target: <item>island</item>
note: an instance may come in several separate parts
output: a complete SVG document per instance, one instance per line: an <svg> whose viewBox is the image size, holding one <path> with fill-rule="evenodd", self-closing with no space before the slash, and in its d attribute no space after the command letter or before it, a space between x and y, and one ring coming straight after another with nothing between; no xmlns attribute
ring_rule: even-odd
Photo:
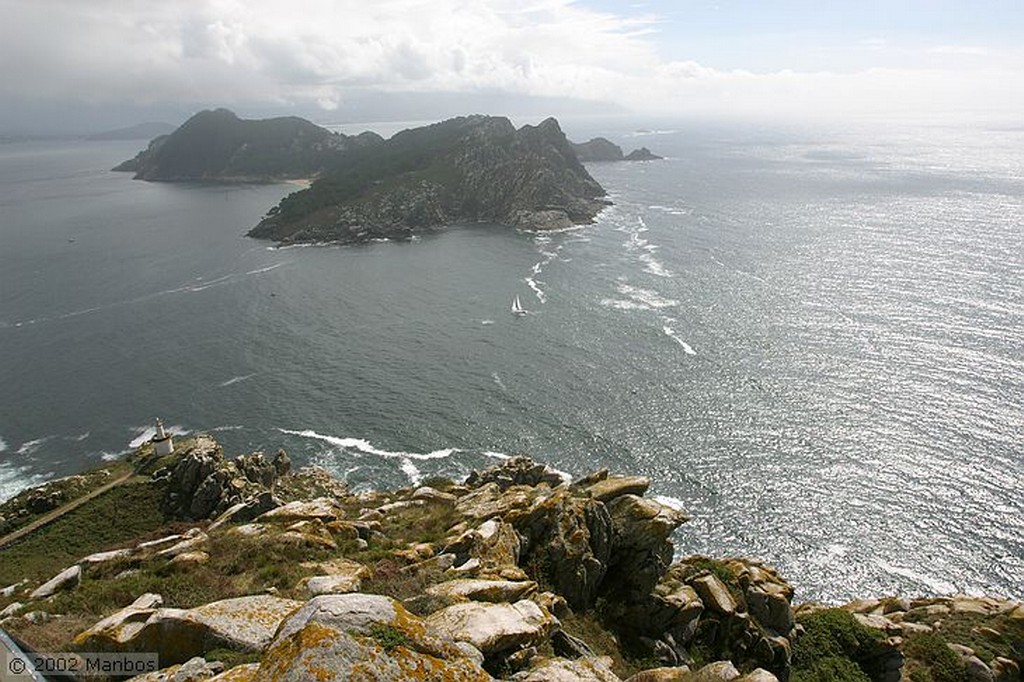
<svg viewBox="0 0 1024 682"><path fill-rule="evenodd" d="M112 170L133 173L137 180L173 182L277 182L299 178L313 181L310 187L287 196L247 233L249 237L273 240L281 244L326 243L354 244L379 239L404 239L455 224L488 223L534 231L555 230L588 224L609 204L605 191L581 162L660 159L644 147L625 156L620 147L602 137L578 145L569 141L555 118L516 128L507 117L469 115L399 132L387 140L370 131L354 136L336 133L297 117L245 121L226 108L199 112L171 133L154 138L145 149Z"/></svg>
<svg viewBox="0 0 1024 682"><path fill-rule="evenodd" d="M607 139L602 137L597 137L583 143L570 143L580 162L607 162L630 161L646 161L659 160L664 157L653 154L648 148L644 147L634 150L625 156L620 147Z"/></svg>
<svg viewBox="0 0 1024 682"><path fill-rule="evenodd" d="M649 478L600 470L572 479L522 455L454 480L432 477L398 490L353 490L321 468L294 469L287 453L227 455L213 437L197 434L160 448L163 441L146 443L124 459L25 491L0 507L0 626L27 650L156 655L142 681L209 679L214 682L387 680L573 682L1019 682L1024 649L1024 604L1014 599L973 596L870 596L844 604L799 603L793 586L775 569L751 557L679 556L672 542L686 534L687 514L648 492Z"/></svg>
<svg viewBox="0 0 1024 682"><path fill-rule="evenodd" d="M477 115L457 118L401 132L375 147L353 150L346 155L344 164L318 179L309 188L286 197L248 234L252 237L270 239L283 243L306 242L356 243L374 239L407 239L414 234L457 223L493 223L529 230L562 229L591 222L606 205L605 192L581 164L557 121L551 117L535 126L525 125L517 130L507 118Z"/></svg>
<svg viewBox="0 0 1024 682"><path fill-rule="evenodd" d="M244 120L225 108L199 112L171 133L154 139L135 157L116 166L114 171L135 173L136 180L183 182L269 182L314 177L338 165L345 154L354 149L379 145L384 140L374 133L366 133L354 137L332 132L299 117L286 117L258 120Z"/></svg>

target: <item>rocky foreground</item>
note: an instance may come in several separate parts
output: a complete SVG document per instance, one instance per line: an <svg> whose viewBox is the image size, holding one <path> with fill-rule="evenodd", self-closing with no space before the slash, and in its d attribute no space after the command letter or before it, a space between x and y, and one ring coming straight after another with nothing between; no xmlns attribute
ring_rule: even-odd
<svg viewBox="0 0 1024 682"><path fill-rule="evenodd" d="M25 575L0 593L0 626L37 650L158 652L163 669L138 680L463 680L687 682L802 680L874 682L1019 682L1024 646L1024 605L1017 601L966 596L868 599L837 607L793 603L794 590L774 569L749 559L673 558L672 533L687 520L681 512L644 496L649 480L600 471L571 483L529 458L514 458L456 483L439 479L415 489L354 493L318 468L293 472L285 452L268 459L258 452L228 461L214 439L202 436L181 443L173 455L158 459L147 445L129 459L139 476L114 494L133 505L112 505L123 524L157 518L140 538L105 544L110 529L92 528L73 512L19 545L0 549L0 576ZM62 500L61 484L26 493L0 507L9 527ZM29 550L76 556L65 564L33 570ZM85 547L95 550L79 556L60 546Z"/></svg>

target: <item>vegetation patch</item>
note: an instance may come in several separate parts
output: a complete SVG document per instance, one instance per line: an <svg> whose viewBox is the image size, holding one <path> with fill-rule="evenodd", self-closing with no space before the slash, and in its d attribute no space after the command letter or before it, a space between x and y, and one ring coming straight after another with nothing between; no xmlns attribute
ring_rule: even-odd
<svg viewBox="0 0 1024 682"><path fill-rule="evenodd" d="M907 667L911 678L914 682L967 682L966 667L958 654L949 648L944 638L934 633L913 635L907 640L904 651L910 660Z"/></svg>
<svg viewBox="0 0 1024 682"><path fill-rule="evenodd" d="M805 634L797 640L793 648L792 677L793 682L869 682L870 657L884 637L882 633L861 624L848 611L834 608L818 611L802 617L798 620L805 630Z"/></svg>
<svg viewBox="0 0 1024 682"><path fill-rule="evenodd" d="M85 556L128 542L133 542L141 535L149 533L165 525L165 518L159 504L163 492L148 483L129 481L106 492L82 506L38 530L19 542L0 550L0 585L6 585L25 578L37 581L47 580L58 571Z"/></svg>
<svg viewBox="0 0 1024 682"><path fill-rule="evenodd" d="M400 646L405 646L409 641L406 635L392 625L378 622L370 625L370 634L382 647L385 651L390 652Z"/></svg>

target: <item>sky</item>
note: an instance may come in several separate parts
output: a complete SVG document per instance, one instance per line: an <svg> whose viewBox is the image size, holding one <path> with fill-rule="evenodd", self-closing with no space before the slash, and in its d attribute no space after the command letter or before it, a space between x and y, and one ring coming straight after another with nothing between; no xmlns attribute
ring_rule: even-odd
<svg viewBox="0 0 1024 682"><path fill-rule="evenodd" d="M1024 109L1024 0L857 0L294 0L0 0L0 132L98 130L152 119L178 123L199 109L225 105L246 116L297 114L324 123L438 118L461 113L568 114L774 118L912 117L959 116L1013 121Z"/></svg>

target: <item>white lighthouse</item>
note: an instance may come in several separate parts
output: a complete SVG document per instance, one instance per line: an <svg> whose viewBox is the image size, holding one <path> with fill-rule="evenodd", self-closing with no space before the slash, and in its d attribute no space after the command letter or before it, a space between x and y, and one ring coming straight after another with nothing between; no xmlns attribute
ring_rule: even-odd
<svg viewBox="0 0 1024 682"><path fill-rule="evenodd" d="M172 434L166 432L161 419L157 417L156 422L156 431L154 436L151 441L153 443L156 454L160 456L171 454L173 450Z"/></svg>

